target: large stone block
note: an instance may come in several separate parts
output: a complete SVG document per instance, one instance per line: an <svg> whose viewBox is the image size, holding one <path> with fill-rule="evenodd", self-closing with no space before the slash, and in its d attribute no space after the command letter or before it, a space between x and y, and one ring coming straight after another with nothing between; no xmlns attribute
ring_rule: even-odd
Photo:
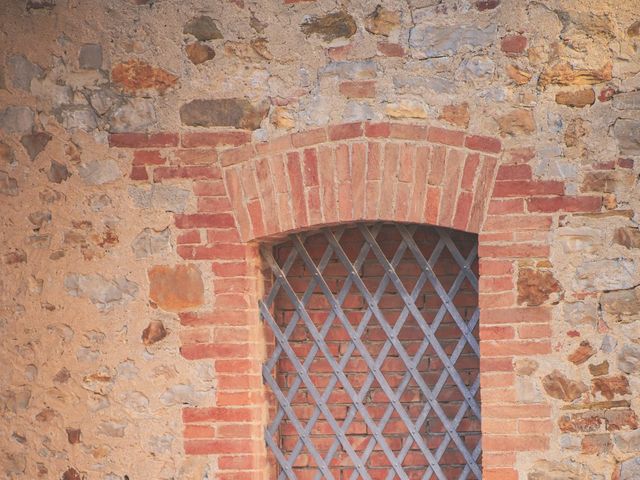
<svg viewBox="0 0 640 480"><path fill-rule="evenodd" d="M464 48L475 49L490 45L496 41L497 37L497 30L495 24L484 28L468 25L442 26L434 26L429 24L415 26L410 32L409 41L410 46L414 51L414 57L423 58L448 57L453 55Z"/></svg>
<svg viewBox="0 0 640 480"><path fill-rule="evenodd" d="M640 155L640 120L622 119L618 119L614 125L613 131L614 135L618 142L619 149L622 154L631 155Z"/></svg>
<svg viewBox="0 0 640 480"><path fill-rule="evenodd" d="M310 36L315 34L321 37L324 41L329 42L340 37L348 38L354 35L357 30L357 26L353 17L345 11L341 11L319 16L313 16L306 19L301 26L301 30L305 35Z"/></svg>
<svg viewBox="0 0 640 480"><path fill-rule="evenodd" d="M193 265L183 265L171 266L162 265L151 268L148 273L150 284L150 298L158 307L168 311L181 311L191 309L199 306L204 303L204 286L201 274L198 268Z"/></svg>
<svg viewBox="0 0 640 480"><path fill-rule="evenodd" d="M189 126L197 126L208 127L225 126L243 129L255 130L259 128L268 111L268 106L265 102L257 105L252 104L249 100L241 98L224 98L226 99L195 100L183 105L180 109L180 115L182 123Z"/></svg>

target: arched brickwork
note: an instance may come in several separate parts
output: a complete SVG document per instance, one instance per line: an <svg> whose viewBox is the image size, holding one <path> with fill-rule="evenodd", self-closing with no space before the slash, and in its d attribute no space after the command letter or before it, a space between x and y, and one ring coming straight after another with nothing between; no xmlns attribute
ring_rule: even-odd
<svg viewBox="0 0 640 480"><path fill-rule="evenodd" d="M175 215L178 254L186 261L201 263L201 269L212 271L213 300L210 310L180 313L183 357L213 362L216 375L216 396L209 408L186 408L183 413L186 454L209 454L219 480L269 479L262 435L266 417L266 403L260 371L265 347L257 307L262 290L257 243L297 230L356 220L385 220L431 224L479 233L480 279L480 329L483 450L484 480L516 480L519 453L547 451L554 415L550 403L522 401L516 396L516 360L551 354L551 306L522 295L528 288L548 294L554 285L545 285L544 269L548 267L550 228L563 212L589 212L601 210L602 195L565 195L564 183L534 179L530 166L514 155L504 158L499 139L424 125L358 123L338 125L285 136L266 143L251 143L244 132L187 132L180 134L112 134L111 145L134 150L131 178L143 182L188 182L194 191L196 211Z"/></svg>

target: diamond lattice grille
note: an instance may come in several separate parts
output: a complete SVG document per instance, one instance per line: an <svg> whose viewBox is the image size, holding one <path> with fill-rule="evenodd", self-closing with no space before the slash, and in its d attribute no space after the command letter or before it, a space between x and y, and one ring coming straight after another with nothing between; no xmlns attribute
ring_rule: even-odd
<svg viewBox="0 0 640 480"><path fill-rule="evenodd" d="M260 312L274 339L269 358L263 367L263 377L274 398L272 415L264 436L276 464L278 479L481 479L478 319L477 243L474 235L431 227L379 223L327 229L309 234L296 234L280 245L263 247L262 252L271 282L266 296L260 303Z"/></svg>

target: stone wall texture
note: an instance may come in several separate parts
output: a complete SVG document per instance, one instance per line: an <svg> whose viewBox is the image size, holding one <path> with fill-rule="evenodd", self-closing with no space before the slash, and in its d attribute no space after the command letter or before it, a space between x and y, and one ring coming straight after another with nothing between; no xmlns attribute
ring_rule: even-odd
<svg viewBox="0 0 640 480"><path fill-rule="evenodd" d="M484 477L489 480L628 480L640 478L640 185L640 0L382 0L378 2L315 0L0 0L0 363L0 472L5 479L121 480L148 479L270 480L262 434L268 411L260 371L266 348L256 303L263 289L257 244L293 230L364 219L406 221L444 226L479 234L481 386Z"/></svg>

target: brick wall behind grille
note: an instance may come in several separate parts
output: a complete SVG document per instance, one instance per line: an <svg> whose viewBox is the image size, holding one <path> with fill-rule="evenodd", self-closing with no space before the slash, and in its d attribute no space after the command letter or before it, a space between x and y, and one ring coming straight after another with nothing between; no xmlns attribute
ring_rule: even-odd
<svg viewBox="0 0 640 480"><path fill-rule="evenodd" d="M350 345L349 334L336 317L326 336L327 344L337 363ZM390 282L378 303L390 326L394 325L404 306L404 301ZM381 368L391 388L397 389L407 368L395 349L391 348ZM428 386L433 388L443 369L443 364L430 346L419 363L418 370ZM366 310L366 300L353 285L343 304L344 311L355 331ZM373 315L361 338L369 353L376 358L388 336ZM363 402L376 424L383 415L390 400L375 380ZM397 456L409 431L395 411L383 431L389 446ZM435 336L449 356L462 334L451 316L445 314ZM306 306L309 316L319 331L332 309L318 286ZM433 268L446 291L450 288L460 268L445 248ZM465 321L469 320L477 306L477 294L466 280L452 301ZM464 398L449 377L437 398L443 409L451 419L455 416ZM416 299L416 304L430 325L442 303L428 281ZM398 336L409 355L413 357L424 336L414 318L409 315ZM470 386L479 374L479 359L467 345L455 365L466 385ZM412 420L416 419L427 402L415 381L411 380L400 399ZM443 424L431 410L420 431L428 447L434 451L445 437ZM383 278L384 269L370 252L363 265L358 272L372 295ZM359 455L364 451L372 432L358 413L346 433L351 444ZM354 389L359 392L370 369L356 349L344 369ZM420 268L408 250L395 268L407 290L411 293L420 274ZM303 425L307 424L317 402L302 384L292 401L293 410ZM339 381L328 400L329 407L338 424L342 424L352 400ZM312 337L300 319L290 338L290 344L302 363L314 344ZM321 414L311 433L311 439L321 455L325 454L335 437L327 420ZM310 378L322 394L332 376L331 367L320 351L309 369ZM300 299L303 295L313 275L298 258L286 276ZM322 275L336 297L345 282L347 271L334 255ZM285 396L298 376L293 364L283 353L276 367L276 379ZM457 429L471 451L480 438L480 421L469 411ZM450 443L440 462L448 478L458 478L465 462L458 450ZM399 232L392 225L384 225L376 238L388 259L392 258L401 240ZM365 466L373 479L386 478L390 464L384 452L377 445ZM281 289L274 303L274 315L283 331L294 313L294 305ZM428 463L414 442L403 463L412 479L412 472L420 479ZM429 227L419 227L414 236L417 244L428 260L439 238L435 230ZM293 424L285 419L280 425L278 442L286 456L290 455L299 437ZM364 241L357 229L347 229L339 242L353 263ZM354 466L347 453L339 449L330 465L336 479L349 478ZM314 478L316 463L304 448L295 464L297 479ZM317 265L327 246L327 241L321 233L307 238L305 245ZM477 240L475 235L452 231L453 239L463 255L467 255ZM282 266L293 247L290 240L274 247L274 258ZM270 415L275 415L276 401L272 400Z"/></svg>

